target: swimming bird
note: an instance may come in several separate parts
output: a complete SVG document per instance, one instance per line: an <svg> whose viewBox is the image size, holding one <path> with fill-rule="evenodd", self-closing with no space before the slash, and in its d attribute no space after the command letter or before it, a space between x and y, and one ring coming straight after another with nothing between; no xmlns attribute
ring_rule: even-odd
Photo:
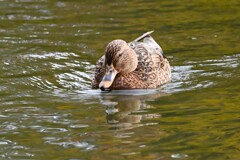
<svg viewBox="0 0 240 160"><path fill-rule="evenodd" d="M105 53L98 61L96 65L94 77L92 83L92 88L96 89L100 88L103 92L105 90L124 89L152 89L157 88L161 85L170 81L171 79L171 68L169 62L165 56L162 49L158 44L152 37L151 34L154 31L149 31L128 44L126 41L120 39L114 40L109 43L106 48Z"/></svg>

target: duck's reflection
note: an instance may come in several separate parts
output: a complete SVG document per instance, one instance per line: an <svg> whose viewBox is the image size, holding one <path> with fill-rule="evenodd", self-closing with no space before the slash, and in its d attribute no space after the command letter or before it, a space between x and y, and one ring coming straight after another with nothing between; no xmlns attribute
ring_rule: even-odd
<svg viewBox="0 0 240 160"><path fill-rule="evenodd" d="M146 125L146 123L141 123L142 120L152 118L157 118L161 117L161 115L157 113L152 114L148 113L147 109L153 107L145 102L148 101L152 101L162 96L168 95L165 93L156 92L145 95L124 95L124 92L128 92L123 90L123 94L119 95L115 92L106 94L102 94L101 98L101 102L106 108L106 118L109 125L110 123L110 128L113 129L129 129L137 127L144 125Z"/></svg>

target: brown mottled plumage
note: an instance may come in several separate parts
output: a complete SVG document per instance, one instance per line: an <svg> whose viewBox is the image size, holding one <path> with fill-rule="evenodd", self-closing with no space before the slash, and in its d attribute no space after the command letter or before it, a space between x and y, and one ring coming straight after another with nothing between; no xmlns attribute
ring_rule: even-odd
<svg viewBox="0 0 240 160"><path fill-rule="evenodd" d="M171 80L171 69L170 65L168 61L164 55L161 48L150 35L153 31L144 34L132 42L128 43L122 40L115 40L111 42L107 45L105 55L100 58L97 63L95 71L95 75L91 85L93 89L101 88L102 90L109 89L139 89L156 88L165 83Z"/></svg>

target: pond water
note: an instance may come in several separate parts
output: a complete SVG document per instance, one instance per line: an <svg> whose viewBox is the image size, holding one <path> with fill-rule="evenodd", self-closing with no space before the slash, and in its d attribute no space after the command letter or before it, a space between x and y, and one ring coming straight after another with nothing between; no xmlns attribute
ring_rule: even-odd
<svg viewBox="0 0 240 160"><path fill-rule="evenodd" d="M240 159L240 153L240 52L240 2L236 0L226 0L170 1L166 0L158 1L111 1L35 0L0 0L0 124L0 159L33 160L37 159L66 160L109 160L115 159L119 160L132 159L157 160L187 159L191 160L208 159ZM153 36L161 45L172 66L173 81L155 90L114 91L109 93L102 93L98 90L91 90L91 80L93 76L95 63L104 53L106 44L111 40L120 38L130 42L148 30L154 30Z"/></svg>

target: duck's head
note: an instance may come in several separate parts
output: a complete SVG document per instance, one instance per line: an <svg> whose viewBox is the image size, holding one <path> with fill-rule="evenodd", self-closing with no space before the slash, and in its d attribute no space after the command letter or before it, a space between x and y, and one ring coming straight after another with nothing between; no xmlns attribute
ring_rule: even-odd
<svg viewBox="0 0 240 160"><path fill-rule="evenodd" d="M106 48L105 59L105 63L106 71L104 76L102 80L99 85L99 88L102 90L109 89L114 81L115 78L117 74L127 74L133 71L137 68L138 61L137 56L135 52L125 41L121 40L114 40L108 44Z"/></svg>

